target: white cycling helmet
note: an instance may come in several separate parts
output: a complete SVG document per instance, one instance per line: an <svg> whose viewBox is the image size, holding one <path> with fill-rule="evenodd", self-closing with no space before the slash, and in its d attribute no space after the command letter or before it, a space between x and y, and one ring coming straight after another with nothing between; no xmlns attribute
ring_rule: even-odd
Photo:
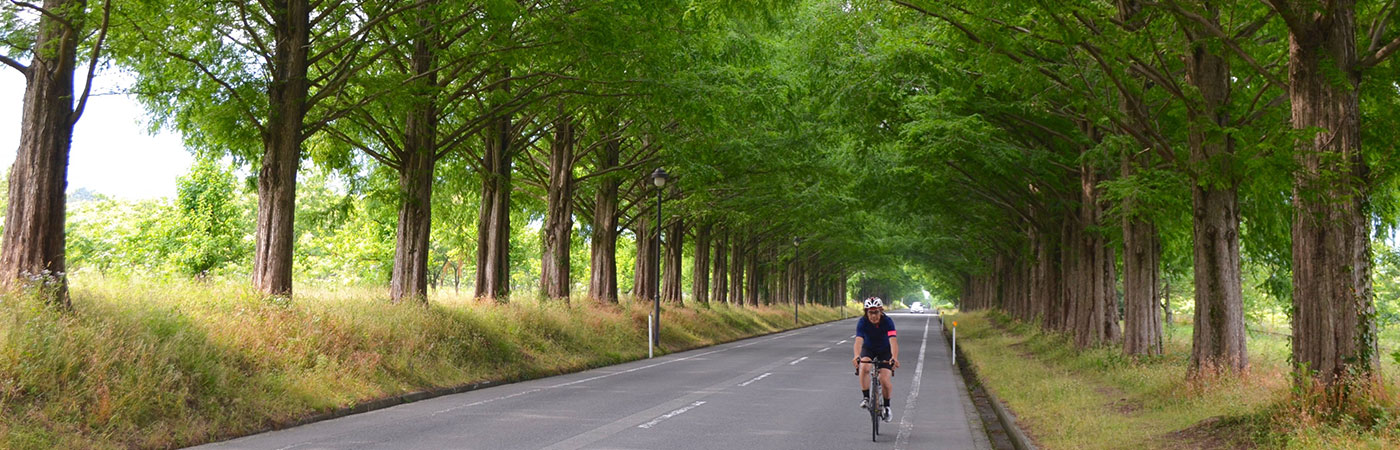
<svg viewBox="0 0 1400 450"><path fill-rule="evenodd" d="M864 300L864 309L878 308L883 309L884 307L883 301L878 297L871 297Z"/></svg>

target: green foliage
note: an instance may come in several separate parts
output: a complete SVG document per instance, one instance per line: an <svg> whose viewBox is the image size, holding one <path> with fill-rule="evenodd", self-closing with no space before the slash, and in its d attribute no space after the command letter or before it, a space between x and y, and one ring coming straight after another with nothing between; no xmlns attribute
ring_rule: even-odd
<svg viewBox="0 0 1400 450"><path fill-rule="evenodd" d="M181 273L190 276L203 275L229 264L246 263L251 253L251 215L238 201L236 193L237 185L231 170L218 161L206 157L196 160L189 174L177 180L176 212L178 223L173 231L174 248L170 257Z"/></svg>
<svg viewBox="0 0 1400 450"><path fill-rule="evenodd" d="M306 282L336 284L387 284L391 272L395 241L397 210L396 196L391 195L387 189L372 187L374 175L369 176L370 181L341 178L327 171L312 170L299 181L294 225L296 238L293 251L295 276ZM356 183L369 183L360 191L354 190Z"/></svg>
<svg viewBox="0 0 1400 450"><path fill-rule="evenodd" d="M1374 265L1372 269L1373 287L1375 298L1375 319L1382 341L1400 342L1400 253L1393 246L1394 238L1388 238L1379 242L1373 247ZM1399 358L1400 352L1396 352Z"/></svg>
<svg viewBox="0 0 1400 450"><path fill-rule="evenodd" d="M77 202L69 204L66 227L68 264L70 272L93 271L106 275L164 274L172 268L168 258L177 245L181 224L177 208L166 199L134 201L115 199L100 196L93 200Z"/></svg>
<svg viewBox="0 0 1400 450"><path fill-rule="evenodd" d="M435 278L440 286L450 285L459 290L464 280L470 286L473 280L476 253L477 221L480 205L480 184L462 161L450 156L439 168L433 191L429 267L440 272Z"/></svg>

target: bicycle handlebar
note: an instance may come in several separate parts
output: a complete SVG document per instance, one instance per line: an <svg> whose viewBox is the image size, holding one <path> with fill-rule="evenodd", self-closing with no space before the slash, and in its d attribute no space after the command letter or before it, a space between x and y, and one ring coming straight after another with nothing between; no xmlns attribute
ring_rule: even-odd
<svg viewBox="0 0 1400 450"><path fill-rule="evenodd" d="M875 359L867 357L861 357L859 362L862 364L870 364L889 363L893 360L887 359ZM854 375L859 375L859 369L857 368L854 373Z"/></svg>

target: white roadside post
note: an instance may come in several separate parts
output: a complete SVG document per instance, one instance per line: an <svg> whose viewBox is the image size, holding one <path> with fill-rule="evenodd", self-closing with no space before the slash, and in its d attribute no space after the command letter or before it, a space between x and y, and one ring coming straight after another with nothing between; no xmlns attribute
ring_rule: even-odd
<svg viewBox="0 0 1400 450"><path fill-rule="evenodd" d="M952 362L955 367L956 365L956 333L957 323L958 322L954 321L952 331Z"/></svg>
<svg viewBox="0 0 1400 450"><path fill-rule="evenodd" d="M648 315L648 335L648 357L650 360L653 356L653 343L654 341L653 336L654 330L653 323L654 315Z"/></svg>

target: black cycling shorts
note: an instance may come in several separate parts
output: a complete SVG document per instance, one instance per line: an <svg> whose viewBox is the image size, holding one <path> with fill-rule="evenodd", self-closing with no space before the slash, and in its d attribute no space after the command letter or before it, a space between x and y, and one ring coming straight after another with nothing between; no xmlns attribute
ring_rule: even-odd
<svg viewBox="0 0 1400 450"><path fill-rule="evenodd" d="M861 358L867 358L867 357L880 360L888 360L892 359L892 354L890 349L886 349L882 351L876 351L866 347L862 347L861 354ZM893 370L892 364L885 362L880 363L876 363L877 368Z"/></svg>

